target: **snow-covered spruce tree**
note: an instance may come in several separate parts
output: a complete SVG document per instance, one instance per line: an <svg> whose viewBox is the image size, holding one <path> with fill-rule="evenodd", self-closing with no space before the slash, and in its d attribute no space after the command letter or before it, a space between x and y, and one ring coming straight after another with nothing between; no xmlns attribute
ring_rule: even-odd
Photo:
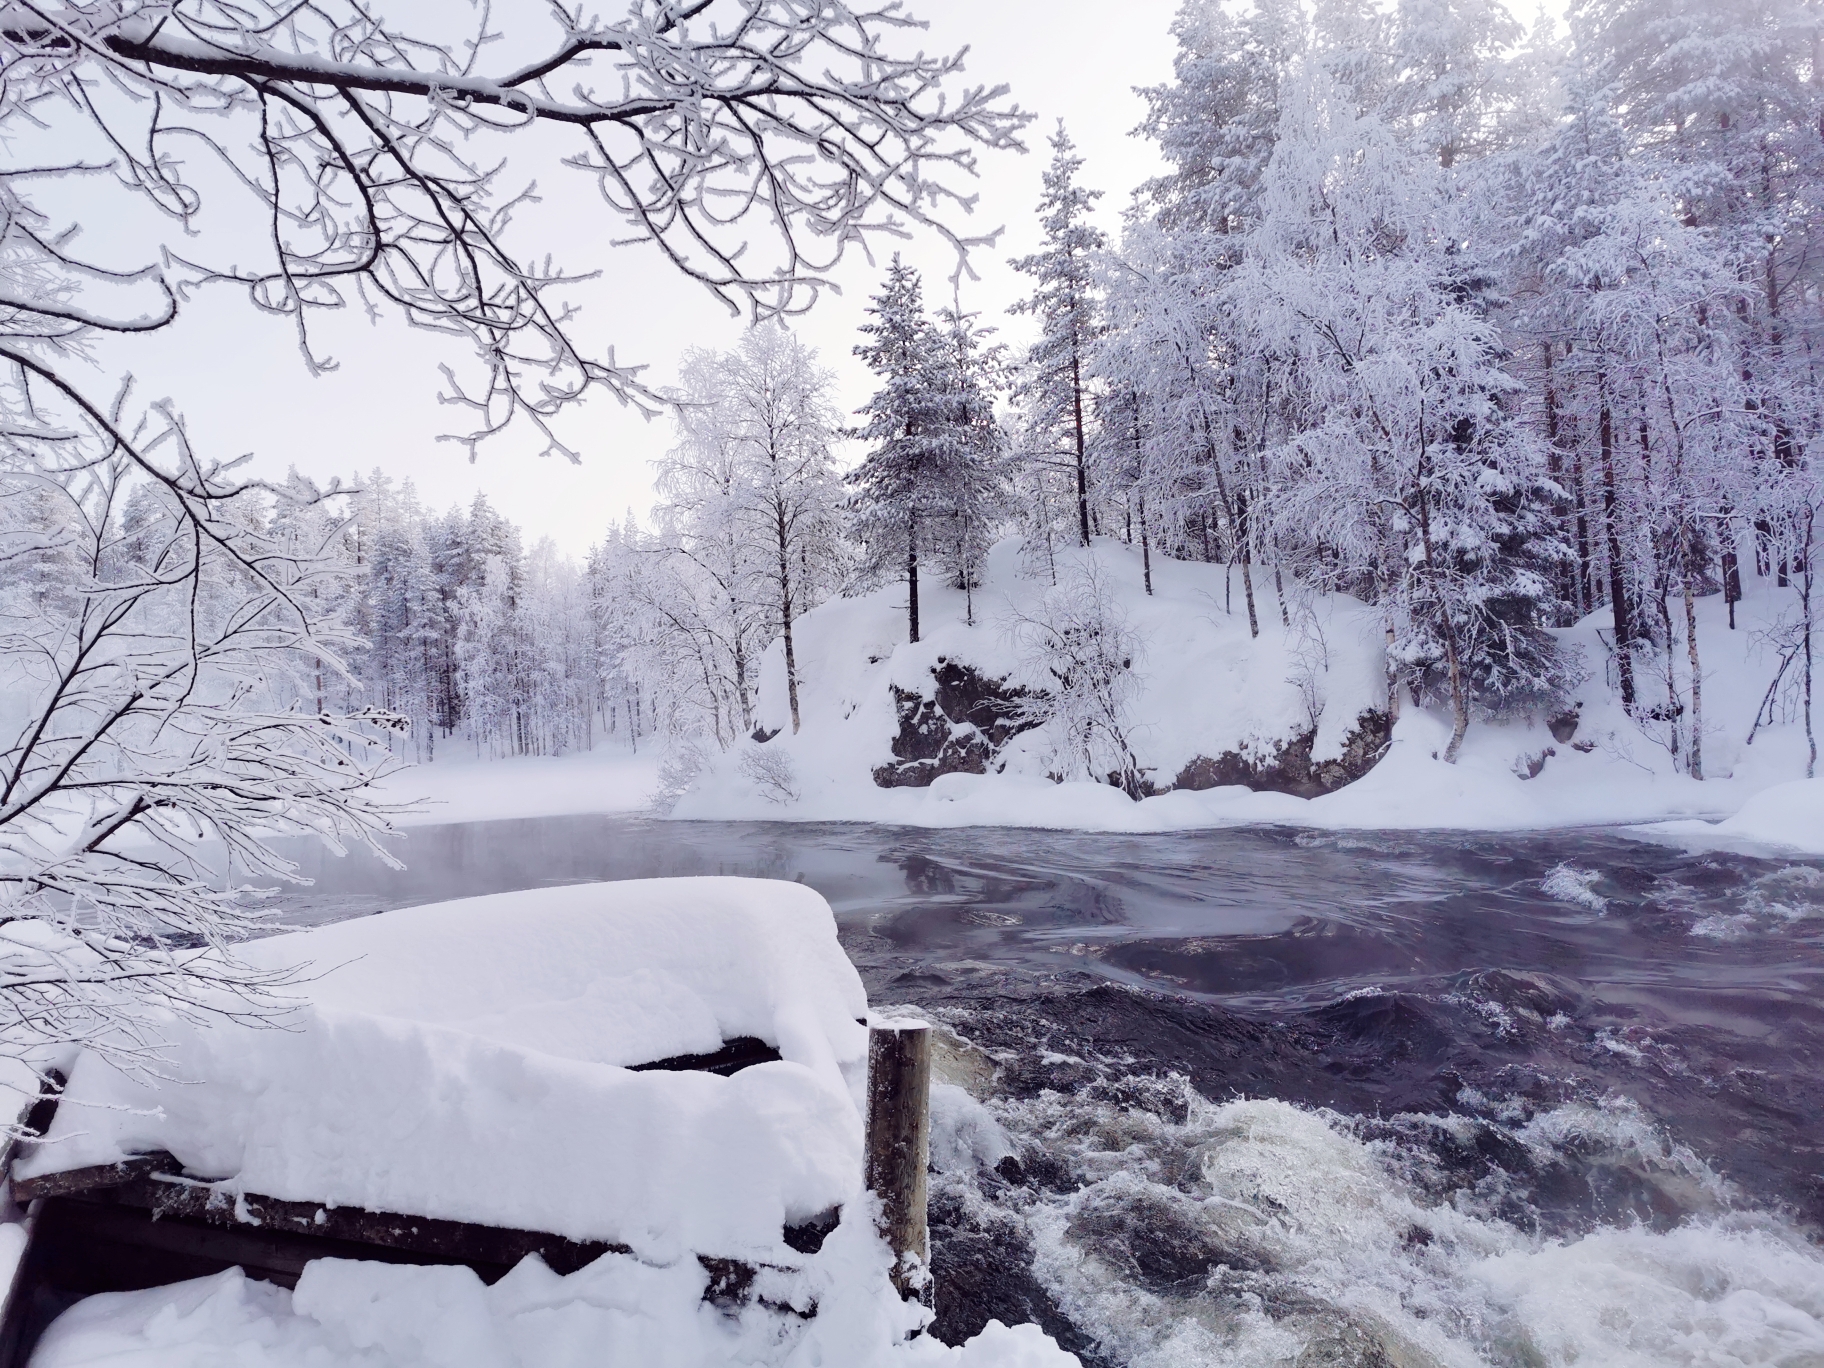
<svg viewBox="0 0 1824 1368"><path fill-rule="evenodd" d="M440 592L428 534L430 522L410 482L397 488L379 469L363 479L361 492L354 500L355 515L341 541L354 573L350 623L362 643L348 661L365 698L405 718L412 725L392 738L414 760L432 759L438 735L443 691L453 679L456 626L450 613L455 605Z"/></svg>
<svg viewBox="0 0 1824 1368"><path fill-rule="evenodd" d="M1008 437L996 413L996 398L1005 389L1007 368L1004 345L987 341L994 330L979 324L976 317L953 306L939 313L938 347L943 421L937 436L945 448L941 468L947 476L946 496L937 521L930 522L940 561L952 585L965 591L966 621L974 625L974 590L979 586L982 564L1012 505L1013 462Z"/></svg>
<svg viewBox="0 0 1824 1368"><path fill-rule="evenodd" d="M868 340L853 349L880 381L880 387L859 412L866 420L850 434L871 446L868 455L846 478L852 489L853 530L867 551L866 573L880 581L903 574L907 587L908 641L919 641L919 554L935 541L932 523L944 513L959 448L947 434L946 363L941 340L924 310L920 277L896 255L861 331Z"/></svg>
<svg viewBox="0 0 1824 1368"><path fill-rule="evenodd" d="M1434 157L1441 170L1472 169L1475 162L1502 148L1519 129L1531 104L1525 73L1518 59L1522 28L1501 0L1399 0L1393 9L1388 58L1389 75L1380 110L1406 146L1417 153Z"/></svg>
<svg viewBox="0 0 1824 1368"><path fill-rule="evenodd" d="M1013 306L1013 312L1036 316L1041 336L1030 348L1016 393L1025 410L1029 433L1044 442L1046 462L1069 469L1074 477L1076 528L1082 546L1089 546L1092 529L1088 463L1089 427L1093 405L1089 390L1088 356L1101 327L1095 284L1096 258L1106 247L1106 237L1088 218L1101 192L1083 188L1076 181L1083 164L1061 123L1050 141L1054 156L1044 176L1039 212L1045 238L1041 251L1012 261L1013 268L1035 279L1035 293Z"/></svg>
<svg viewBox="0 0 1824 1368"><path fill-rule="evenodd" d="M1308 22L1302 6L1289 0L1263 0L1239 11L1219 0L1186 0L1171 29L1177 43L1172 82L1141 90L1148 112L1137 132L1155 141L1171 170L1141 187L1141 203L1160 227L1176 237L1203 237L1205 250L1234 264L1242 238L1257 218L1260 185L1278 135L1280 85L1293 57L1305 47ZM1222 239L1232 239L1233 254L1224 253Z"/></svg>

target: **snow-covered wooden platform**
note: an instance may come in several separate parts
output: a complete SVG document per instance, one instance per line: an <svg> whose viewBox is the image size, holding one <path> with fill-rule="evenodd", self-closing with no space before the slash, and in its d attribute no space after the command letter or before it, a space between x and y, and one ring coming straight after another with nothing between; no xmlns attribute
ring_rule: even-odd
<svg viewBox="0 0 1824 1368"><path fill-rule="evenodd" d="M271 938L246 947L246 958L264 967L311 966L282 1029L170 1022L167 1075L176 1082L151 1083L87 1054L78 1059L49 1135L15 1166L16 1181L164 1152L214 1191L548 1232L576 1240L624 1244L644 1257L669 1258L681 1252L764 1259L788 1253L783 1229L819 1216L852 1195L861 1163L860 1091L866 1062L865 990L837 941L832 913L819 894L792 883L714 878L581 885L422 906ZM639 1069L650 1062L714 1054L743 1039L779 1056L723 1075L699 1069Z"/></svg>
<svg viewBox="0 0 1824 1368"><path fill-rule="evenodd" d="M83 1294L163 1285L239 1265L251 1276L289 1288L313 1258L466 1264L491 1284L532 1253L562 1276L613 1252L664 1263L695 1257L706 1273L705 1298L740 1302L762 1269L787 1274L816 1251L860 1185L866 994L838 943L828 904L798 884L696 878L575 886L432 905L267 939L246 954L265 968L308 967L294 1008L277 1029L169 1022L169 1078L159 1084L80 1056L44 1133L12 1166L12 1195L34 1209L32 1244L0 1337L0 1368L15 1368L51 1315Z"/></svg>

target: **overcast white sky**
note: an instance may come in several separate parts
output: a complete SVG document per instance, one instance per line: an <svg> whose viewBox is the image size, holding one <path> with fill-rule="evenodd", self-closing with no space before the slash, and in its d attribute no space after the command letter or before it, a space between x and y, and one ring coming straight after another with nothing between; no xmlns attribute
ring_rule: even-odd
<svg viewBox="0 0 1824 1368"><path fill-rule="evenodd" d="M390 321L374 328L351 312L321 334L341 369L316 380L307 375L287 321L254 315L243 298L220 292L194 301L177 329L115 349L139 379L141 400L170 396L184 409L194 435L214 451L254 452L257 468L281 474L289 463L318 478L380 467L397 478L410 478L433 507L468 501L478 489L534 538L545 533L579 554L630 507L644 515L652 500L651 463L670 443L668 421L644 421L601 396L574 433L584 459L579 467L502 442L471 465L461 448L435 438L458 425L459 415L435 401L441 382L435 340ZM1127 0L1117 8L1081 0L912 0L909 9L930 22L926 51L969 47L968 81L1009 84L1018 103L1040 116L1028 134L1029 154L984 156L975 226L1007 225L1001 246L974 254L981 281L965 284L963 305L993 317L1029 287L1004 264L1036 243L1035 213L1049 132L1061 116L1087 160L1084 182L1106 190L1100 216L1112 231L1131 188L1160 168L1150 144L1126 137L1144 112L1133 86L1159 83L1170 75L1172 48L1168 28L1178 0ZM649 382L670 384L680 352L691 345L730 347L742 328L710 296L643 252L606 245L616 231L587 179L559 175L543 179L541 215L551 217L563 265L604 273L589 332L613 342L621 362L647 362ZM881 271L856 254L844 272L845 295L827 297L797 327L839 374L843 407L854 408L867 394L867 374L849 354L864 307ZM902 248L925 271L932 303L947 303L950 251L931 240ZM109 236L111 224L84 222L89 242Z"/></svg>

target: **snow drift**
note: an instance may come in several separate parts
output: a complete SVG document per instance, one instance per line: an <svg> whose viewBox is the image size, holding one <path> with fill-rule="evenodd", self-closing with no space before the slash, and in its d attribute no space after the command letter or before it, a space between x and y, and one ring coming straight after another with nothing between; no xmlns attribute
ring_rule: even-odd
<svg viewBox="0 0 1824 1368"><path fill-rule="evenodd" d="M379 1368L556 1368L609 1361L697 1368L763 1364L911 1368L1074 1368L1077 1362L1034 1327L994 1324L960 1349L907 1337L930 1317L889 1283L890 1254L874 1229L874 1202L859 1190L867 999L822 896L793 882L698 877L571 886L421 906L270 938L245 948L258 966L311 968L285 1029L168 1023L167 1082L127 1076L92 1054L78 1058L48 1139L16 1167L20 1178L165 1149L229 1200L242 1193L542 1231L628 1246L563 1277L531 1256L490 1288L470 1268L322 1259L307 1265L294 1292L250 1281L237 1269L169 1287L85 1298L49 1328L31 1360L37 1368L355 1365ZM782 1056L727 1076L626 1067L716 1048L742 1036L760 1038ZM697 1254L750 1261L757 1295L736 1306L705 1299L709 1275ZM843 1219L812 1255L784 1244L784 1227L838 1207ZM0 1256L16 1253L18 1226L0 1226Z"/></svg>

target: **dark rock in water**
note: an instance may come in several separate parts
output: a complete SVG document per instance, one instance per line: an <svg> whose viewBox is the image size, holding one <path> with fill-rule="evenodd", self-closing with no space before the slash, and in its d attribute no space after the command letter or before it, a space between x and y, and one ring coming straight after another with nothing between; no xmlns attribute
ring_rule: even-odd
<svg viewBox="0 0 1824 1368"><path fill-rule="evenodd" d="M1471 973L1462 981L1466 988L1510 1008L1525 1011L1545 1020L1558 1015L1574 1018L1588 1007L1588 994L1574 981L1544 972L1495 968Z"/></svg>
<svg viewBox="0 0 1824 1368"><path fill-rule="evenodd" d="M1093 1351L1093 1344L1060 1310L1033 1273L1034 1251L1024 1225L1011 1214L987 1210L962 1198L961 1194L940 1187L932 1191L929 1212L936 1315L929 1332L943 1344L960 1345L981 1332L991 1318L1009 1325L1035 1323L1067 1350L1077 1354L1087 1368L1105 1368L1107 1361Z"/></svg>
<svg viewBox="0 0 1824 1368"><path fill-rule="evenodd" d="M1024 715L1033 691L982 675L974 667L946 660L933 669L934 697L892 685L900 726L891 746L895 762L876 767L873 781L882 788L928 786L940 775L955 773L984 774L1010 738L1039 724L1036 719Z"/></svg>
<svg viewBox="0 0 1824 1368"><path fill-rule="evenodd" d="M1360 713L1339 757L1315 763L1311 755L1318 735L1314 727L1285 740L1257 748L1246 745L1213 758L1200 755L1184 766L1173 787L1195 791L1238 784L1256 791L1284 793L1309 798L1335 791L1368 773L1384 754L1391 738L1391 720L1381 711L1369 709Z"/></svg>
<svg viewBox="0 0 1824 1368"><path fill-rule="evenodd" d="M1371 1047L1374 1054L1362 1062L1373 1064L1396 1061L1441 1061L1451 1056L1457 1044L1449 1024L1442 1019L1431 1003L1415 995L1393 992L1353 994L1317 1010L1311 1016L1348 1042Z"/></svg>
<svg viewBox="0 0 1824 1368"><path fill-rule="evenodd" d="M1418 1357L1391 1346L1376 1332L1356 1322L1330 1315L1313 1318L1308 1337L1292 1368L1428 1368L1433 1360Z"/></svg>
<svg viewBox="0 0 1824 1368"><path fill-rule="evenodd" d="M1203 1289L1213 1271L1222 1268L1245 1272L1264 1272L1268 1266L1263 1256L1214 1226L1201 1202L1189 1197L1174 1202L1156 1193L1122 1189L1093 1198L1072 1216L1067 1233L1073 1241L1133 1283L1157 1294L1190 1294Z"/></svg>

